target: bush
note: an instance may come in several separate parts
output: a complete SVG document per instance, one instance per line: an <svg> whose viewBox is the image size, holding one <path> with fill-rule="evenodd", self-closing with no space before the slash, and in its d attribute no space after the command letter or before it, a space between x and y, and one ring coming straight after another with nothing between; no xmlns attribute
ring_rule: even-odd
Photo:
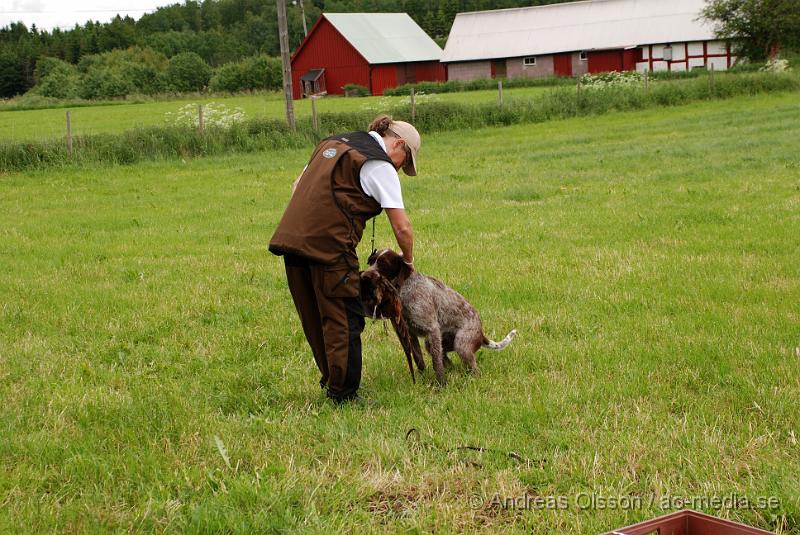
<svg viewBox="0 0 800 535"><path fill-rule="evenodd" d="M62 70L55 70L44 77L35 88L36 92L45 97L50 97L60 99L74 98L78 96L79 78L77 74L71 74L67 73Z"/></svg>
<svg viewBox="0 0 800 535"><path fill-rule="evenodd" d="M208 85L211 75L211 69L199 55L193 52L183 52L172 57L169 61L166 73L166 80L171 90L182 92L199 91L203 89Z"/></svg>
<svg viewBox="0 0 800 535"><path fill-rule="evenodd" d="M243 80L242 65L239 63L228 63L218 68L210 80L209 85L210 90L216 92L226 91L227 92L233 92L240 91L243 86Z"/></svg>
<svg viewBox="0 0 800 535"><path fill-rule="evenodd" d="M34 77L36 84L31 92L47 97L57 98L61 99L68 98L75 98L78 93L78 71L74 66L57 58L49 57L42 57L37 62L34 71Z"/></svg>
<svg viewBox="0 0 800 535"><path fill-rule="evenodd" d="M116 70L123 79L133 87L135 92L150 95L160 93L168 89L165 72L158 69L152 65L139 63L125 63Z"/></svg>
<svg viewBox="0 0 800 535"><path fill-rule="evenodd" d="M100 54L83 56L79 62L77 69L85 76L94 71L93 77L97 78L97 72L103 72L112 77L107 81L110 86L104 90L88 91L97 94L97 98L104 96L118 96L119 89L126 86L130 88L130 92L134 92L142 94L153 94L166 91L168 87L165 77L168 62L165 56L148 48L134 47L126 49L118 49ZM96 82L88 81L89 86Z"/></svg>
<svg viewBox="0 0 800 535"><path fill-rule="evenodd" d="M133 46L126 49L116 49L103 53L83 56L78 63L78 70L85 73L92 67L106 67L114 69L118 69L129 64L146 65L160 72L166 70L168 63L166 56L149 48L145 48Z"/></svg>
<svg viewBox="0 0 800 535"><path fill-rule="evenodd" d="M225 64L217 69L209 84L209 90L233 92L247 90L255 90L259 89L276 90L282 86L282 67L280 59L262 55L248 58L240 62Z"/></svg>
<svg viewBox="0 0 800 535"><path fill-rule="evenodd" d="M37 84L41 83L46 78L52 74L62 74L68 76L73 76L77 74L76 68L71 64L54 57L42 57L37 60L34 70L34 79Z"/></svg>
<svg viewBox="0 0 800 535"><path fill-rule="evenodd" d="M110 98L125 96L133 91L135 87L131 82L120 74L108 68L96 67L92 67L79 82L78 95L82 98L87 99Z"/></svg>
<svg viewBox="0 0 800 535"><path fill-rule="evenodd" d="M345 92L345 96L350 96L363 97L370 96L370 92L368 88L364 86L350 83L345 85L341 87Z"/></svg>
<svg viewBox="0 0 800 535"><path fill-rule="evenodd" d="M242 77L243 89L257 89L276 90L281 88L283 80L281 59L262 55L245 59L242 63Z"/></svg>
<svg viewBox="0 0 800 535"><path fill-rule="evenodd" d="M132 93L153 94L166 91L168 87L165 77L167 58L161 54L150 49L137 47L131 47L127 49L113 50L105 53L83 56L76 67L56 58L45 57L39 60L34 73L37 83L35 92L44 96L67 99L79 96L86 99L113 98L127 95Z"/></svg>

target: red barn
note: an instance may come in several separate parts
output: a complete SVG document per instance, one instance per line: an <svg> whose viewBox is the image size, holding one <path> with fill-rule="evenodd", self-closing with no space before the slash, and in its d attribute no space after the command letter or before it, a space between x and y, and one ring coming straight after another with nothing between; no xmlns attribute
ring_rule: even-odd
<svg viewBox="0 0 800 535"><path fill-rule="evenodd" d="M356 84L367 87L373 95L382 95L385 89L408 83L446 80L445 66L439 62L443 51L406 13L323 13L291 58L293 97L297 99L316 93L344 94L343 85Z"/></svg>
<svg viewBox="0 0 800 535"><path fill-rule="evenodd" d="M712 24L700 17L706 0L583 0L574 2L457 14L441 59L447 66L449 79L503 78L561 76L579 76L588 73L631 70L646 71L688 71L698 68L725 70L736 61L726 40L717 38Z"/></svg>

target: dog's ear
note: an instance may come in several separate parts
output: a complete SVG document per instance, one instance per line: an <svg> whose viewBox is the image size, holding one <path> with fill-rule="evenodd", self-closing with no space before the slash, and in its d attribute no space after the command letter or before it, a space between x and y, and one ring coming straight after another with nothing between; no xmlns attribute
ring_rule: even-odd
<svg viewBox="0 0 800 535"><path fill-rule="evenodd" d="M403 286L406 280L410 277L413 272L413 268L406 263L400 256L399 258L400 266L398 274L396 278L396 285L399 287Z"/></svg>
<svg viewBox="0 0 800 535"><path fill-rule="evenodd" d="M402 286L414 270L406 263L401 255L391 250L386 250L376 260L378 271L397 286Z"/></svg>
<svg viewBox="0 0 800 535"><path fill-rule="evenodd" d="M403 256L393 251L389 251L384 257L388 257L387 261L391 263L392 279L397 287L401 287L409 277L413 271L413 268L406 263Z"/></svg>

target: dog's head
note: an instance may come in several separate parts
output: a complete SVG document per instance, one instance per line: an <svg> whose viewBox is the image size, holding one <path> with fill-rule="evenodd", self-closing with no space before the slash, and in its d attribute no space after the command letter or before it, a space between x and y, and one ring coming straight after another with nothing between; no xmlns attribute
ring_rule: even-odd
<svg viewBox="0 0 800 535"><path fill-rule="evenodd" d="M402 307L401 302L394 286L382 275L377 270L369 269L360 273L361 298L366 314L373 319L394 318L399 317L402 312Z"/></svg>
<svg viewBox="0 0 800 535"><path fill-rule="evenodd" d="M378 251L373 252L366 262L372 267L368 270L375 270L391 282L399 289L414 271L413 267L407 264L401 255L390 249L383 249Z"/></svg>

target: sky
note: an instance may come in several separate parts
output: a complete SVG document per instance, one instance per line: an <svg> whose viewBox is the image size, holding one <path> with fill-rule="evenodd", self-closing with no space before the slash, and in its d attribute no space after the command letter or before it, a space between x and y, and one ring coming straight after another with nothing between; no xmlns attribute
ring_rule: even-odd
<svg viewBox="0 0 800 535"><path fill-rule="evenodd" d="M118 13L122 16L129 15L135 19L140 18L145 13L154 11L158 7L182 2L178 0L0 0L0 27L6 26L12 22L21 21L29 28L35 23L37 28L49 31L56 27L64 28L72 28L77 23L82 25L89 20L104 22L108 22Z"/></svg>

